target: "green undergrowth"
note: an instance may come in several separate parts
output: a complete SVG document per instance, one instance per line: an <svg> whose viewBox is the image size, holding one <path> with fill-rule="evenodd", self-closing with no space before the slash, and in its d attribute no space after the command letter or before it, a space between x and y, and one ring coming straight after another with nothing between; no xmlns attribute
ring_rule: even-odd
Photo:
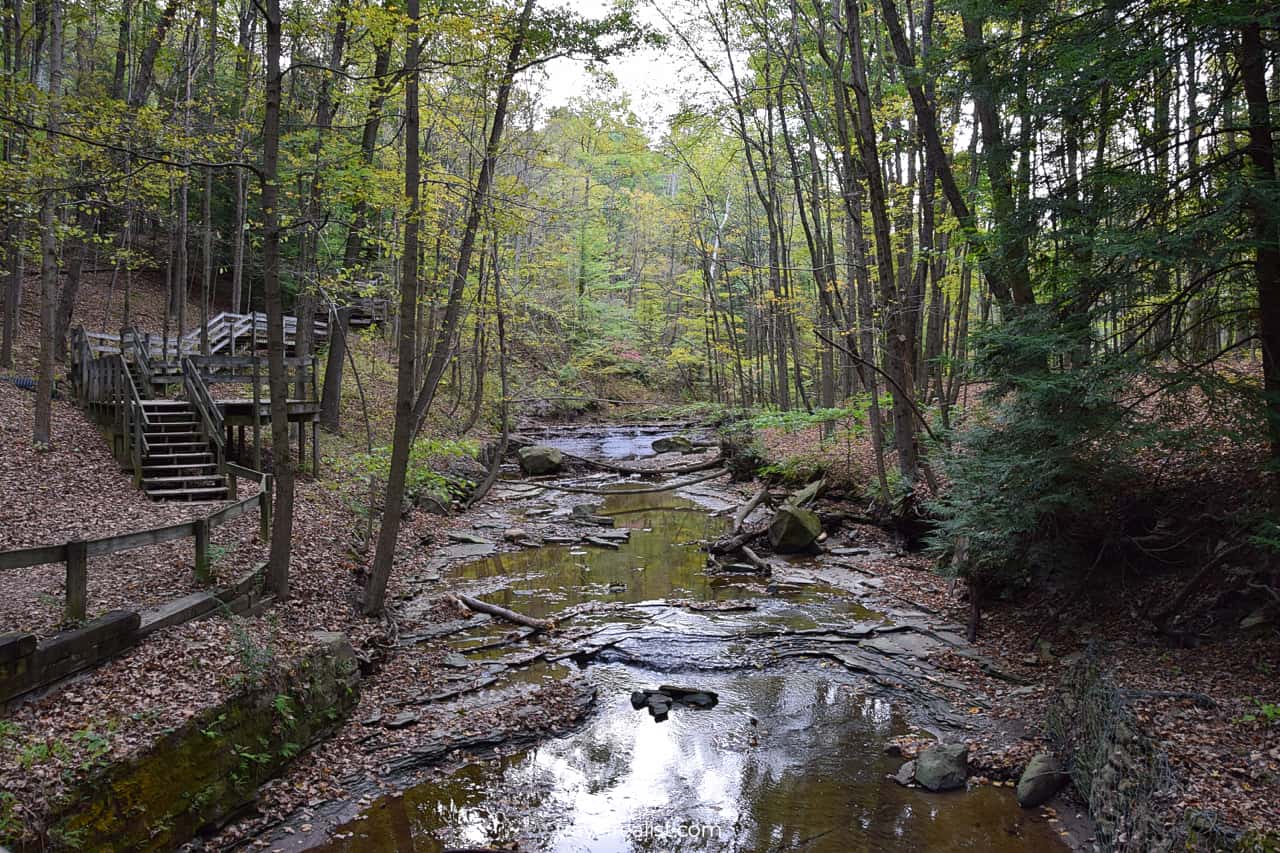
<svg viewBox="0 0 1280 853"><path fill-rule="evenodd" d="M459 460L475 460L480 451L480 443L471 439L453 439L420 437L411 448L406 479L406 494L412 500L432 499L447 507L454 500L469 494L477 483L472 477L449 472ZM391 446L385 445L375 448L374 453L355 453L334 460L334 474L338 481L368 483L372 480L378 483L385 483L390 472ZM356 493L350 499L357 514L368 512L365 493Z"/></svg>

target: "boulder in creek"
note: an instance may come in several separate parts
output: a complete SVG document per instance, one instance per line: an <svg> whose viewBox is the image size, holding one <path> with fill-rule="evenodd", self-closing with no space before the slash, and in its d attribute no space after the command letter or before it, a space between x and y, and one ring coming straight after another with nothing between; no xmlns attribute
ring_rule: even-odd
<svg viewBox="0 0 1280 853"><path fill-rule="evenodd" d="M914 781L915 767L915 761L909 760L902 764L898 771L892 778L899 784L904 787L912 787Z"/></svg>
<svg viewBox="0 0 1280 853"><path fill-rule="evenodd" d="M656 439L652 443L652 448L654 452L658 454L674 452L685 453L690 453L696 449L692 441L682 436L667 436Z"/></svg>
<svg viewBox="0 0 1280 853"><path fill-rule="evenodd" d="M718 704L718 695L713 691L695 688L682 687L669 685L660 685L659 692L669 696L679 704L702 709L709 709Z"/></svg>
<svg viewBox="0 0 1280 853"><path fill-rule="evenodd" d="M657 722L661 722L667 719L673 703L670 697L660 693L651 693L648 698L647 703L650 713Z"/></svg>
<svg viewBox="0 0 1280 853"><path fill-rule="evenodd" d="M658 690L639 690L631 692L630 699L632 707L637 710L647 707L656 720L660 722L666 719L672 707L676 705L704 710L712 708L718 703L718 696L714 691L666 685L662 685Z"/></svg>
<svg viewBox="0 0 1280 853"><path fill-rule="evenodd" d="M921 751L916 758L914 774L915 781L928 790L936 792L955 789L964 787L968 772L967 764L968 746L963 744L937 744Z"/></svg>
<svg viewBox="0 0 1280 853"><path fill-rule="evenodd" d="M522 472L528 476L537 476L555 474L562 470L564 458L563 454L558 448L536 445L522 448L518 452L519 462Z"/></svg>
<svg viewBox="0 0 1280 853"><path fill-rule="evenodd" d="M1030 760L1020 777L1016 789L1016 794L1019 805L1025 808L1029 808L1041 805L1049 800L1063 788L1070 778L1053 756L1047 753L1039 753Z"/></svg>
<svg viewBox="0 0 1280 853"><path fill-rule="evenodd" d="M768 530L769 542L777 553L796 553L808 550L813 546L822 531L821 522L816 514L808 510L789 505L785 505L779 509L770 523Z"/></svg>

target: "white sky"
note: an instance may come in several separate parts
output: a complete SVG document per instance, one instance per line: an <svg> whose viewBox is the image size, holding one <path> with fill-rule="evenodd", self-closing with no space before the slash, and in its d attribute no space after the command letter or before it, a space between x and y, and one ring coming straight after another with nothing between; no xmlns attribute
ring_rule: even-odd
<svg viewBox="0 0 1280 853"><path fill-rule="evenodd" d="M610 60L602 70L613 75L618 83L615 94L628 96L632 110L648 128L652 139L660 135L668 118L676 111L680 101L680 92L702 86L702 74L677 41L672 40L665 49L646 48L631 54ZM609 94L609 87L588 70L582 61L557 59L547 65L542 92L545 107L563 106L576 96ZM609 0L558 0L554 5L574 10L587 17L600 18L613 7ZM662 16L654 7L654 3L670 5L669 0L642 0L637 14L641 22L665 33L667 28Z"/></svg>

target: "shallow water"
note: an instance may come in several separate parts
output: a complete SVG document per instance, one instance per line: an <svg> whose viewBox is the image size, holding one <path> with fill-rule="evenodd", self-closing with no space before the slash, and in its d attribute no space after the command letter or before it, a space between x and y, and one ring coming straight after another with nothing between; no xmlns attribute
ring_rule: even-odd
<svg viewBox="0 0 1280 853"><path fill-rule="evenodd" d="M634 531L620 549L554 546L495 556L458 568L453 580L461 589L528 614L544 617L590 601L636 604L624 617L610 611L575 617L572 627L603 629L595 640L612 639L582 671L598 689L598 704L580 730L511 757L473 765L374 804L359 818L338 829L326 851L439 851L447 847L566 851L600 853L671 850L758 851L963 850L1012 851L1065 849L1054 827L1037 814L1018 809L1009 790L986 787L941 795L901 787L888 778L902 761L885 755L886 739L911 730L905 713L884 699L869 697L860 677L824 660L780 661L776 653L793 631L884 624L884 617L862 606L847 592L816 584L786 596L717 582L704 572L705 554L694 541L720 533L725 521L672 494L626 494L611 494L597 512ZM720 702L708 711L676 706L662 723L630 704L630 693L680 683L718 693ZM665 604L663 600L749 600L757 609L743 612L698 612ZM568 668L543 663L512 674L518 682L564 677ZM458 641L458 648L485 642L508 628L491 624ZM508 649L472 655L477 659L512 652Z"/></svg>
<svg viewBox="0 0 1280 853"><path fill-rule="evenodd" d="M672 434L669 429L657 429L643 425L612 427L607 429L549 430L536 437L540 444L557 448L567 453L588 458L620 459L643 458L655 455L652 445L654 440Z"/></svg>

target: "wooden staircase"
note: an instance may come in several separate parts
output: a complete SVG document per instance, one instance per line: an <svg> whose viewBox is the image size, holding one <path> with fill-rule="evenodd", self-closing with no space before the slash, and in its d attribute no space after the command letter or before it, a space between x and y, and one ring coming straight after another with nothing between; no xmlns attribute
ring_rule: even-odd
<svg viewBox="0 0 1280 853"><path fill-rule="evenodd" d="M145 493L154 500L214 501L227 499L228 491L225 475L220 473L215 450L201 432L199 415L189 400L148 399L140 402L145 415L144 444L142 456L141 485Z"/></svg>
<svg viewBox="0 0 1280 853"><path fill-rule="evenodd" d="M144 399L150 399L154 394L150 378L143 366L137 360L126 360L126 367L140 396Z"/></svg>

